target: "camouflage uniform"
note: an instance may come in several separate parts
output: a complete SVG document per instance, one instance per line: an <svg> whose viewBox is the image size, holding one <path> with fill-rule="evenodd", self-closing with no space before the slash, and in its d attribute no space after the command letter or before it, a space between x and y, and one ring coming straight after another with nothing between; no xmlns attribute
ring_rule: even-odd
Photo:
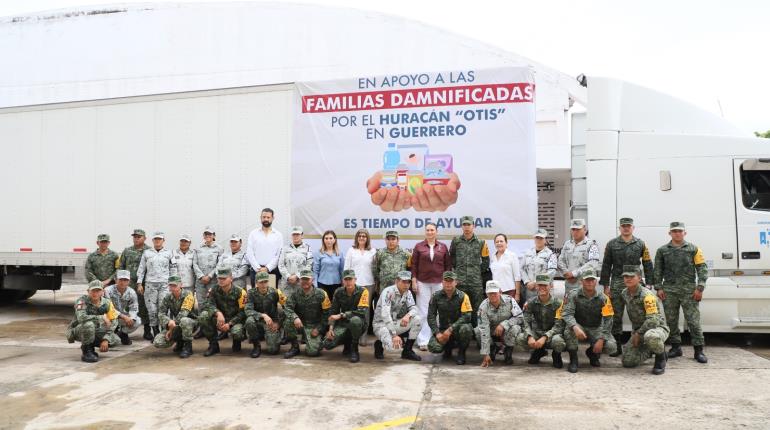
<svg viewBox="0 0 770 430"><path fill-rule="evenodd" d="M281 290L268 286L265 293L260 292L258 286L248 291L247 301L245 307L245 314L246 316L245 329L249 339L254 342L259 342L264 337L269 354L275 354L279 351L281 339L280 327L282 324L282 320L278 305L285 306L286 302L286 297ZM268 315L273 321L279 325L279 329L275 331L270 330L263 318L263 314ZM259 281L259 275L257 275L257 281Z"/></svg>
<svg viewBox="0 0 770 430"><path fill-rule="evenodd" d="M180 277L183 289L190 292L195 293L195 281L196 279L193 267L193 261L195 253L194 249L190 249L185 253L178 248L172 251L172 258L174 270L172 272Z"/></svg>
<svg viewBox="0 0 770 430"><path fill-rule="evenodd" d="M151 326L156 327L159 325L157 316L159 304L162 300L164 295L168 293L167 286L169 277L173 267L173 263L171 252L165 248L158 250L149 247L142 255L137 273L137 282L144 286L144 299L148 314L148 321Z"/></svg>
<svg viewBox="0 0 770 430"><path fill-rule="evenodd" d="M233 254L231 249L227 249L220 255L218 264L226 264L232 268L233 285L246 289L247 283L249 280L249 270L250 266L245 257L245 249L240 249L237 253Z"/></svg>
<svg viewBox="0 0 770 430"><path fill-rule="evenodd" d="M658 248L655 257L655 282L658 289L662 288L666 295L663 305L670 330L669 340L673 344L681 344L681 338L679 326L679 309L681 305L690 333L693 346L704 346L704 339L700 321L699 302L695 301L692 296L695 289L703 290L708 277L708 271L702 251L695 245L686 241L679 248L670 242Z"/></svg>
<svg viewBox="0 0 770 430"><path fill-rule="evenodd" d="M556 298L551 295L547 302L543 303L538 296L533 297L528 300L523 313L524 319L524 332L518 338L518 343L521 348L529 349L528 340L530 336L536 341L544 335L546 338L544 348L560 353L566 349L566 343L563 336L564 326L564 321L562 318L562 301Z"/></svg>
<svg viewBox="0 0 770 430"><path fill-rule="evenodd" d="M211 342L215 341L217 336L216 313L220 312L224 315L225 323L229 324L230 328L229 332L234 342L239 342L246 338L243 325L246 318L245 311L246 298L247 294L245 289L232 285L229 292L226 293L218 284L208 292L208 297L202 306L198 319L204 336Z"/></svg>
<svg viewBox="0 0 770 430"><path fill-rule="evenodd" d="M522 333L522 311L514 299L507 294L501 294L499 307L495 308L491 303L487 297L479 306L478 313L478 325L475 330L476 338L480 340L481 346L480 355L490 355L490 349L495 340L501 340L506 347L515 347L517 339ZM493 333L498 325L502 325L504 332L502 338L496 338Z"/></svg>
<svg viewBox="0 0 770 430"><path fill-rule="evenodd" d="M126 334L130 334L142 325L142 321L138 314L139 306L137 293L132 288L127 288L125 292L121 294L116 285L111 285L105 289L104 296L110 299L116 311L121 315L125 315L132 319L134 323L132 327L127 327L122 319L117 319L119 331Z"/></svg>
<svg viewBox="0 0 770 430"><path fill-rule="evenodd" d="M465 350L473 336L473 329L471 322L472 307L468 295L456 288L449 298L443 290L433 293L429 306L427 319L432 335L428 345L429 351L433 353L441 353L447 348L451 349L456 344L461 350ZM436 335L444 331L452 326L451 339L443 345L437 340Z"/></svg>
<svg viewBox="0 0 770 430"><path fill-rule="evenodd" d="M457 275L457 289L468 295L473 309L472 322L475 327L476 323L476 312L480 304L484 299L483 277L489 270L490 262L489 255L489 251L485 241L479 238L474 234L470 239L460 236L453 238L450 247L450 252L452 260L452 266L454 271Z"/></svg>
<svg viewBox="0 0 770 430"><path fill-rule="evenodd" d="M203 241L195 251L193 259L193 267L196 279L195 288L196 299L200 305L205 302L209 291L217 286L217 281L216 268L220 257L224 252L223 248L214 242L207 246ZM210 279L208 284L204 284L201 279L205 276L209 276Z"/></svg>
<svg viewBox="0 0 770 430"><path fill-rule="evenodd" d="M323 345L325 349L331 349L339 345L350 341L352 344L357 345L364 328L365 315L369 310L369 304L368 291L366 288L356 285L351 295L347 293L347 288L343 286L335 290L329 315L343 314L341 319L333 322L329 329L333 331L334 335L333 339L325 339Z"/></svg>
<svg viewBox="0 0 770 430"><path fill-rule="evenodd" d="M399 246L393 251L383 248L377 250L372 264L372 271L378 294L385 288L395 284L398 272L400 271L407 270L410 261L411 255Z"/></svg>
<svg viewBox="0 0 770 430"><path fill-rule="evenodd" d="M299 277L302 270L312 270L313 266L313 253L308 244L303 242L299 245L290 244L284 245L280 251L278 262L278 267L281 277L279 287L287 298L292 295L297 291L301 290ZM288 282L288 278L293 275L297 275L297 281L293 284Z"/></svg>
<svg viewBox="0 0 770 430"><path fill-rule="evenodd" d="M69 343L73 343L76 340L80 341L83 346L92 346L99 343L103 340L107 340L110 347L120 344L120 340L114 331L116 318L118 317L118 313L115 309L110 299L102 297L98 305L93 304L90 299L89 295L84 295L76 300L74 307L75 311L75 318L70 324L66 331L66 335ZM108 328L103 317L105 313L112 323Z"/></svg>
<svg viewBox="0 0 770 430"><path fill-rule="evenodd" d="M571 351L576 351L578 347L578 340L573 329L576 325L582 328L588 338L588 342L592 345L599 339L604 339L604 347L602 352L612 354L617 350L617 345L611 334L612 324L614 314L611 301L598 287L592 297L586 296L582 287L571 291L563 306L562 317L565 323L564 336L566 343L566 350Z"/></svg>
<svg viewBox="0 0 770 430"><path fill-rule="evenodd" d="M110 280L114 283L115 279L115 273L119 265L119 256L113 251L108 249L105 254L102 254L97 250L88 255L85 265L85 270L86 278L88 282L95 280L101 281Z"/></svg>
<svg viewBox="0 0 770 430"><path fill-rule="evenodd" d="M158 316L161 330L159 334L155 336L153 343L156 348L166 348L177 342L193 340L193 333L196 329L198 324L197 319L197 313L195 309L195 299L194 294L187 290L181 289L179 298L174 297L172 293L167 294L163 299L160 305ZM173 319L176 325L170 339L165 338L168 330L168 324Z"/></svg>
<svg viewBox="0 0 770 430"><path fill-rule="evenodd" d="M137 273L143 252L151 248L145 244L142 248L138 249L133 246L127 247L123 250L119 259L119 269L130 271L131 277L129 287L136 291L137 279ZM137 292L139 307L138 317L146 324L148 324L149 318L144 299L144 295Z"/></svg>
<svg viewBox="0 0 770 430"><path fill-rule="evenodd" d="M522 258L521 271L523 290L523 294L521 298L524 303L537 296L537 291L526 288L527 283L535 282L537 274L547 274L552 278L556 276L557 268L557 256L550 248L546 247L539 252L533 247L526 252Z"/></svg>
<svg viewBox="0 0 770 430"><path fill-rule="evenodd" d="M626 287L621 293L632 327L632 334L637 333L642 337L642 341L638 347L634 347L630 339L623 348L622 363L624 367L637 367L653 354L663 354L665 342L669 334L669 330L665 316L661 311L662 306L660 301L654 293L640 284L637 288L636 293L632 295Z"/></svg>
<svg viewBox="0 0 770 430"><path fill-rule="evenodd" d="M286 318L284 322L284 329L286 337L289 341L296 342L299 334L294 324L294 320L298 318L302 321L303 325L302 333L305 339L306 345L305 353L309 356L315 356L319 355L322 344L322 337L324 330L327 326L330 309L332 305L325 291L319 288L313 287L307 294L301 289L295 292L287 299L285 311ZM318 330L317 336L312 335L313 328Z"/></svg>
<svg viewBox="0 0 770 430"><path fill-rule="evenodd" d="M588 269L592 269L598 272L600 270L599 253L599 248L597 242L591 239L586 236L579 244L572 239L567 240L564 245L558 258L557 266L561 274L571 271L575 279L573 282L565 281L565 298L569 297L570 292L581 287L580 278L584 271Z"/></svg>
<svg viewBox="0 0 770 430"><path fill-rule="evenodd" d="M374 333L388 351L393 351L393 336L402 334L408 332L408 339L412 339L416 340L421 328L421 319L412 293L408 288L402 295L399 291L396 285L391 285L382 291L374 313L373 326ZM410 315L410 320L406 326L400 325L400 321L406 314Z"/></svg>

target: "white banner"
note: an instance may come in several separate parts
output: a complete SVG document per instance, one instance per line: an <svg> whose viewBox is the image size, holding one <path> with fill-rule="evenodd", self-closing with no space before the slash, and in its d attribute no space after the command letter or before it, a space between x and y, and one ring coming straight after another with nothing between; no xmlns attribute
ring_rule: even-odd
<svg viewBox="0 0 770 430"><path fill-rule="evenodd" d="M501 68L358 78L345 80L298 83L293 135L291 200L294 224L303 226L307 237L318 237L326 230L334 230L340 237L351 237L358 229L367 228L374 237L395 229L405 238L421 238L426 222L436 222L441 236L460 234L462 215L474 216L477 234L486 237L499 233L530 237L537 227L537 203L535 149L535 87L532 72L526 68Z"/></svg>

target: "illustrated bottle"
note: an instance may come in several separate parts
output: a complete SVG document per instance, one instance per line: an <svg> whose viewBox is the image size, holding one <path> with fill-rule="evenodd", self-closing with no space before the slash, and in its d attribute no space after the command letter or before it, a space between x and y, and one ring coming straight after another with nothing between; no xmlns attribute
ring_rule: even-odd
<svg viewBox="0 0 770 430"><path fill-rule="evenodd" d="M400 154L396 147L396 143L388 143L388 149L384 152L383 159L383 170L396 170L396 169L400 162Z"/></svg>

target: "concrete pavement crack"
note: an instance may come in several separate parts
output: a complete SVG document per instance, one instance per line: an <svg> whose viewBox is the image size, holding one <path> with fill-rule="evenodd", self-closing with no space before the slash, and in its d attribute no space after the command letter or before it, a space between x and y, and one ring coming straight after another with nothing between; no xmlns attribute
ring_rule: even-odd
<svg viewBox="0 0 770 430"><path fill-rule="evenodd" d="M423 408L432 398L432 388L434 380L435 371L437 370L437 365L432 363L431 368L426 381L425 387L423 391L423 395L418 407L415 417L414 421L410 427L412 429L425 428L422 424L417 425L421 418Z"/></svg>

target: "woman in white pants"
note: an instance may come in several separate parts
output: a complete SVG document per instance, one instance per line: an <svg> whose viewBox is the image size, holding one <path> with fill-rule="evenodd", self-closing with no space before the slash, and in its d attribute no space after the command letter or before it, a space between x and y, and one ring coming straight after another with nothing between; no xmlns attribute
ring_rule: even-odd
<svg viewBox="0 0 770 430"><path fill-rule="evenodd" d="M425 239L415 245L412 255L411 264L413 291L416 297L416 302L422 322L427 320L427 314L431 296L442 289L443 272L451 270L451 258L448 247L443 243L437 240L437 226L432 223L427 223L425 229ZM426 322L422 327L417 340L420 350L426 351L431 335L430 328Z"/></svg>

